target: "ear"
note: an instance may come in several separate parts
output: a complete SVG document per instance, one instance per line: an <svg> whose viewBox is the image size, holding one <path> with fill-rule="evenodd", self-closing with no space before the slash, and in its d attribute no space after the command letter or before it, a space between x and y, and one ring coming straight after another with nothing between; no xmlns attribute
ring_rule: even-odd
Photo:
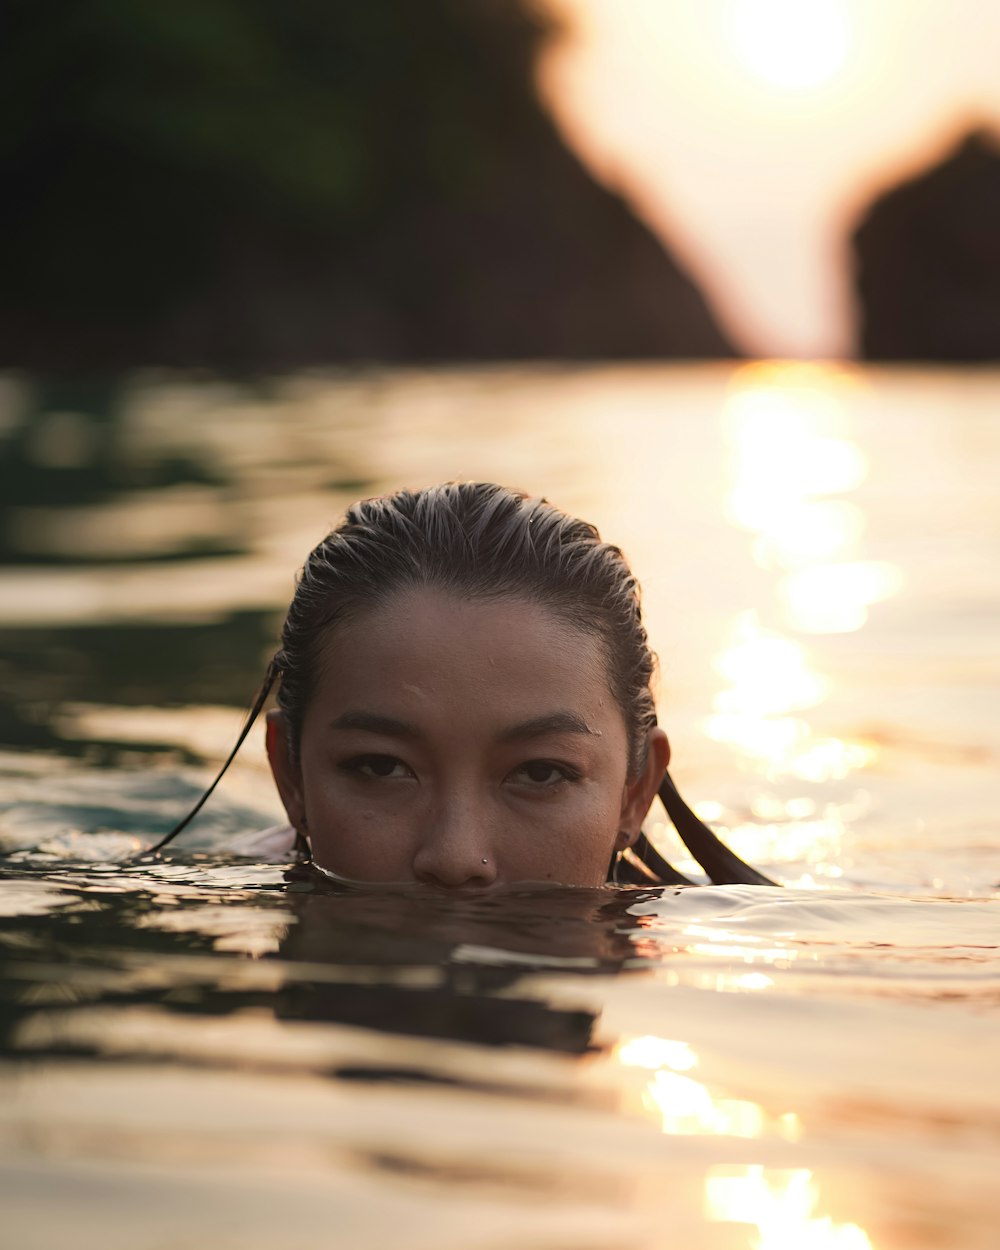
<svg viewBox="0 0 1000 1250"><path fill-rule="evenodd" d="M290 824L299 832L305 832L305 810L302 789L301 771L291 755L284 713L275 708L266 714L266 747L271 771Z"/></svg>
<svg viewBox="0 0 1000 1250"><path fill-rule="evenodd" d="M622 835L619 839L618 849L633 845L639 835L643 821L662 781L670 759L670 745L665 731L655 726L649 733L645 758L642 768L636 776L627 780L624 790L619 825Z"/></svg>

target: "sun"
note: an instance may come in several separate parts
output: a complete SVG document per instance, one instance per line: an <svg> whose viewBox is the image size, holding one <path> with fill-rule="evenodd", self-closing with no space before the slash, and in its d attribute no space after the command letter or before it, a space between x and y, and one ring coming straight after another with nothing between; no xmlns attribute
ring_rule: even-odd
<svg viewBox="0 0 1000 1250"><path fill-rule="evenodd" d="M820 86L835 76L846 60L849 41L848 23L843 4L837 0L731 0L727 16L730 41L737 56L746 69L773 86L791 90L801 90Z"/></svg>

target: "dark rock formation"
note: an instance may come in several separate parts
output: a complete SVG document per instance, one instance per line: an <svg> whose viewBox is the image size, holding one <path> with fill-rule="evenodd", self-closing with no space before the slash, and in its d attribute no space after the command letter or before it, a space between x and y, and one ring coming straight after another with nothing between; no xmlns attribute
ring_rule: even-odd
<svg viewBox="0 0 1000 1250"><path fill-rule="evenodd" d="M861 315L861 351L870 359L970 362L1000 360L1000 147L996 137L982 131L971 133L944 161L879 197L854 233Z"/></svg>
<svg viewBox="0 0 1000 1250"><path fill-rule="evenodd" d="M344 6L299 0L180 0L167 6L51 0L47 5L11 2L0 15L0 76L7 97L0 126L0 363L45 370L107 370L150 364L269 370L344 359L409 360L434 358L712 356L732 354L694 285L620 199L598 186L566 148L534 95L532 66L544 29L513 0L397 0Z"/></svg>

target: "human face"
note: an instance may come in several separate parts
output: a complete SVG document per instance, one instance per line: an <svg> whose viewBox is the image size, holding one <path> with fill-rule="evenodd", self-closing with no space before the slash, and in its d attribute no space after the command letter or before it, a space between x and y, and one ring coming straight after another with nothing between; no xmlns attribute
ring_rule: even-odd
<svg viewBox="0 0 1000 1250"><path fill-rule="evenodd" d="M634 839L666 764L664 735L654 730L646 767L638 778L627 776L628 746L624 717L610 690L601 644L594 635L568 624L546 607L518 598L471 602L428 586L402 592L363 615L334 626L322 652L316 686L304 717L297 763L290 757L280 712L269 717L267 750L290 821L309 837L315 863L342 878L373 883L420 882L440 889L476 893L516 883L603 884L611 854Z"/></svg>

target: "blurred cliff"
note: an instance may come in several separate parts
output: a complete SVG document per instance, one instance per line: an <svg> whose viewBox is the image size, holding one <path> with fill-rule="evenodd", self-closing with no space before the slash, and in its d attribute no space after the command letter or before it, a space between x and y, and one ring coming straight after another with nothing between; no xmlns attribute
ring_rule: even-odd
<svg viewBox="0 0 1000 1250"><path fill-rule="evenodd" d="M166 5L110 0L55 0L45 5L14 1L0 15L0 79L6 99L0 118L0 268L0 363L47 371L109 371L145 364L271 370L344 359L398 360L523 357L701 357L733 354L693 283L622 201L598 186L566 148L535 98L532 67L546 27L516 0L384 0L344 7L298 0L183 0Z"/></svg>
<svg viewBox="0 0 1000 1250"><path fill-rule="evenodd" d="M986 130L973 131L941 162L887 192L874 203L854 233L861 321L861 353L869 359L968 362L1000 360L1000 139Z"/></svg>

